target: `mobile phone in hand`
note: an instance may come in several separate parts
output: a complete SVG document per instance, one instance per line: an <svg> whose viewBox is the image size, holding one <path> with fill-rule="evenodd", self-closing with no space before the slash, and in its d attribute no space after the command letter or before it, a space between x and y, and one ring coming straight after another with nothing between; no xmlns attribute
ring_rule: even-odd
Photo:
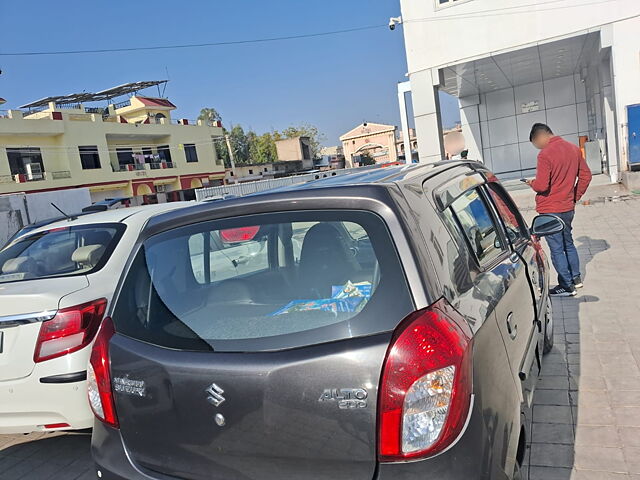
<svg viewBox="0 0 640 480"><path fill-rule="evenodd" d="M525 178L521 178L520 181L521 182L526 183L529 181Z"/></svg>

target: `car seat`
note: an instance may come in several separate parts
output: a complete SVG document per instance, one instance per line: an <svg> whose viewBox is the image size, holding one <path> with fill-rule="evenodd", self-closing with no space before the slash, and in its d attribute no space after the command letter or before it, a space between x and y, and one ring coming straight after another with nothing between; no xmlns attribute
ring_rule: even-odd
<svg viewBox="0 0 640 480"><path fill-rule="evenodd" d="M333 286L342 286L348 281L358 281L360 268L355 257L343 235L335 226L329 223L319 223L310 228L305 236L301 252L298 273L298 279L301 285L302 293L301 298L330 298Z"/></svg>

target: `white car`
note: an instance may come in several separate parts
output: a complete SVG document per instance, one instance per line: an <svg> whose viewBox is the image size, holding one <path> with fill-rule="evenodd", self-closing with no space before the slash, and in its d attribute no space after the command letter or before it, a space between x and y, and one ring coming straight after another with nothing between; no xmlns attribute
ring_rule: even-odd
<svg viewBox="0 0 640 480"><path fill-rule="evenodd" d="M171 203L106 211L48 224L17 238L0 251L0 434L87 428L93 425L93 415L88 404L86 382L87 366L93 340L131 250L143 226L153 215L188 205L193 202Z"/></svg>

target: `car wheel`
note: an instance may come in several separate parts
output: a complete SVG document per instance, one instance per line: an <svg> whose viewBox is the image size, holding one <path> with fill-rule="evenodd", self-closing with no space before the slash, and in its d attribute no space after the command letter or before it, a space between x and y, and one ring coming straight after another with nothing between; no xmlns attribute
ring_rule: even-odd
<svg viewBox="0 0 640 480"><path fill-rule="evenodd" d="M548 296L546 310L544 318L544 344L543 353L546 354L550 352L553 347L554 343L553 334L553 318L552 301Z"/></svg>

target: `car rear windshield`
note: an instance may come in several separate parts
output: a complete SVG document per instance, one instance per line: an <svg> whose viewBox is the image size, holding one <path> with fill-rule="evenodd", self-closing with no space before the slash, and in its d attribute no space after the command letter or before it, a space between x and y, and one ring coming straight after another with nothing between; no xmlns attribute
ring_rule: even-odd
<svg viewBox="0 0 640 480"><path fill-rule="evenodd" d="M26 236L4 247L0 252L0 283L35 279L49 277L66 276L91 273L101 268L105 264L116 245L124 229L124 225L118 224L102 224L100 225L86 225L56 228Z"/></svg>
<svg viewBox="0 0 640 480"><path fill-rule="evenodd" d="M387 227L378 215L361 211L310 211L265 214L201 223L175 229L152 237L138 251L119 294L113 317L118 332L133 338L168 348L201 351L261 351L286 349L384 332L393 329L412 309L412 303L402 266Z"/></svg>

